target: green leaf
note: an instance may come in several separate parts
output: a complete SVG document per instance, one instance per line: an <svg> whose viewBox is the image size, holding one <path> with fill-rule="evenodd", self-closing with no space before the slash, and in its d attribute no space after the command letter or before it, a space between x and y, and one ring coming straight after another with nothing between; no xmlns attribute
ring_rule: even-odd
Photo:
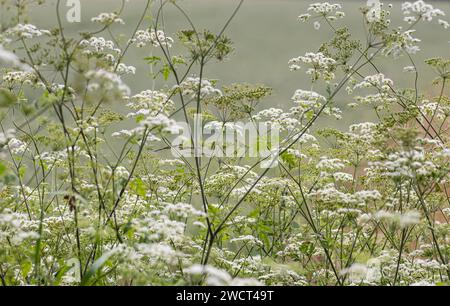
<svg viewBox="0 0 450 306"><path fill-rule="evenodd" d="M5 88L0 88L0 108L5 108L9 107L15 103L17 102L17 97L9 90Z"/></svg>
<svg viewBox="0 0 450 306"><path fill-rule="evenodd" d="M18 172L20 178L23 179L25 176L27 168L25 165L23 165L19 167Z"/></svg>
<svg viewBox="0 0 450 306"><path fill-rule="evenodd" d="M47 91L43 93L39 100L40 103L43 107L54 104L56 102L60 99L59 98L57 95L49 93L48 91Z"/></svg>
<svg viewBox="0 0 450 306"><path fill-rule="evenodd" d="M81 284L82 286L89 285L89 282L94 275L96 275L107 262L112 255L114 255L114 251L109 251L104 254L93 263L90 268L87 272L83 277Z"/></svg>
<svg viewBox="0 0 450 306"><path fill-rule="evenodd" d="M59 271L57 272L54 283L53 284L54 286L58 286L60 284L63 277L69 270L73 268L72 266L67 265L63 265Z"/></svg>
<svg viewBox="0 0 450 306"><path fill-rule="evenodd" d="M291 153L286 152L281 155L281 159L287 164L288 164L289 168L291 169L295 167L297 162L295 155Z"/></svg>
<svg viewBox="0 0 450 306"><path fill-rule="evenodd" d="M31 271L32 267L32 263L28 261L24 261L26 262L22 263L21 268L21 272L23 277L25 278L27 277L29 272Z"/></svg>
<svg viewBox="0 0 450 306"><path fill-rule="evenodd" d="M6 172L7 168L4 164L0 162L0 176L4 174Z"/></svg>
<svg viewBox="0 0 450 306"><path fill-rule="evenodd" d="M169 66L167 65L165 65L163 69L162 68L161 72L163 75L165 81L167 81L170 75L170 73L171 71Z"/></svg>
<svg viewBox="0 0 450 306"><path fill-rule="evenodd" d="M136 178L130 185L131 190L135 192L138 195L142 197L145 197L146 193L146 187L144 183L140 178Z"/></svg>
<svg viewBox="0 0 450 306"><path fill-rule="evenodd" d="M156 56L151 56L149 57L145 57L144 60L146 60L148 64L153 65L154 65L160 61L161 61L161 58Z"/></svg>

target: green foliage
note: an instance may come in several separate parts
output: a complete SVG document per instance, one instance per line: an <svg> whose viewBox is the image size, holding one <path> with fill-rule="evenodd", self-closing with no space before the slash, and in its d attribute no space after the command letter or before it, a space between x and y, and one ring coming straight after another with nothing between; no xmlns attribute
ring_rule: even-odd
<svg viewBox="0 0 450 306"><path fill-rule="evenodd" d="M260 101L271 94L272 90L271 88L261 85L254 86L247 84L233 84L230 86L223 86L223 95L205 99L205 105L209 106L210 105L217 109L220 118L223 122L240 120L247 117L256 110L255 109Z"/></svg>
<svg viewBox="0 0 450 306"><path fill-rule="evenodd" d="M11 106L15 103L17 102L17 97L10 91L4 88L0 88L0 108L7 108Z"/></svg>
<svg viewBox="0 0 450 306"><path fill-rule="evenodd" d="M203 32L196 32L193 30L184 30L177 33L180 41L188 50L190 54L190 58L196 61L200 61L204 63L208 62L211 59L215 59L219 61L222 61L233 52L232 40L223 35L219 36L205 29Z"/></svg>

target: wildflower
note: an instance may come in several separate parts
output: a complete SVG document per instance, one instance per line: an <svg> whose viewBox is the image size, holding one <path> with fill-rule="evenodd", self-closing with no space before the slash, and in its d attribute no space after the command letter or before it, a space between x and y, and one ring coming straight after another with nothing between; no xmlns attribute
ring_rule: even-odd
<svg viewBox="0 0 450 306"><path fill-rule="evenodd" d="M411 2L404 2L401 7L404 15L413 15L413 16L424 20L430 22L434 17L441 16L445 16L445 14L442 10L435 8L430 4L428 4L421 0L417 0L419 1Z"/></svg>
<svg viewBox="0 0 450 306"><path fill-rule="evenodd" d="M405 228L411 226L411 225L415 225L420 223L420 218L421 216L419 212L415 211L409 211L400 215L400 221L399 219L400 226L401 228Z"/></svg>
<svg viewBox="0 0 450 306"><path fill-rule="evenodd" d="M206 280L206 284L210 286L238 286L261 285L261 283L254 279L232 278L226 271L218 269L214 267L210 266L194 265L184 270L185 273L192 275L205 275L207 276Z"/></svg>
<svg viewBox="0 0 450 306"><path fill-rule="evenodd" d="M434 116L434 118L438 120L442 120L442 121L446 119L450 113L450 106L448 105L440 104L436 102L427 100L423 100L419 106L419 108L423 113L428 115L430 116Z"/></svg>
<svg viewBox="0 0 450 306"><path fill-rule="evenodd" d="M321 104L326 102L326 98L323 96L315 92L311 91L307 91L299 89L294 94L292 98L292 99L297 106L298 107L303 111L304 111L312 109L316 109L322 106L323 105Z"/></svg>
<svg viewBox="0 0 450 306"><path fill-rule="evenodd" d="M27 221L28 217L25 214L11 211L10 209L3 209L0 213L0 242L5 244L10 243L14 246L20 246L24 241L29 240L36 240L39 238L39 234L31 228L32 222Z"/></svg>
<svg viewBox="0 0 450 306"><path fill-rule="evenodd" d="M7 36L15 36L19 38L28 39L39 37L45 35L51 35L50 31L46 30L39 29L35 26L31 24L23 24L19 23L14 27L7 30L6 33Z"/></svg>
<svg viewBox="0 0 450 306"><path fill-rule="evenodd" d="M83 53L89 56L97 55L98 56L103 56L107 61L111 62L111 63L115 61L115 56L121 53L121 50L116 47L113 41L107 40L102 37L92 37L87 40L82 40L79 44L80 47L84 48Z"/></svg>
<svg viewBox="0 0 450 306"><path fill-rule="evenodd" d="M38 79L37 75L33 72L19 71L11 71L4 74L2 80L6 83L11 87L16 84L21 86L24 85L32 85L37 84L38 80Z"/></svg>
<svg viewBox="0 0 450 306"><path fill-rule="evenodd" d="M410 286L421 286L419 287L428 286L435 286L437 285L433 282L431 282L427 280L421 280L421 281L410 284Z"/></svg>
<svg viewBox="0 0 450 306"><path fill-rule="evenodd" d="M173 249L172 247L166 244L162 243L140 243L136 245L137 252L148 257L152 264L160 263L162 262L171 265L177 264L181 254Z"/></svg>
<svg viewBox="0 0 450 306"><path fill-rule="evenodd" d="M321 157L320 161L316 164L316 168L323 171L332 171L339 170L345 167L345 166L344 162L339 159L335 158L329 158L325 156L323 157Z"/></svg>
<svg viewBox="0 0 450 306"><path fill-rule="evenodd" d="M117 73L122 74L135 74L136 72L136 67L132 66L128 66L123 63L120 63L117 68Z"/></svg>
<svg viewBox="0 0 450 306"><path fill-rule="evenodd" d="M155 128L163 132L166 132L170 134L178 134L182 129L182 127L177 124L175 120L170 119L166 116L162 114L159 114L155 116L150 116L141 121L140 120L140 125L148 127L150 129L155 129Z"/></svg>
<svg viewBox="0 0 450 306"><path fill-rule="evenodd" d="M101 86L107 91L117 89L125 95L129 95L130 91L129 87L123 82L119 75L115 73L107 71L103 69L96 70L90 70L85 74L86 78L91 79L98 80L102 83L91 83L89 88L91 91L96 90Z"/></svg>
<svg viewBox="0 0 450 306"><path fill-rule="evenodd" d="M149 90L145 90L140 93L135 95L131 97L127 97L126 100L131 101L126 105L137 112L128 114L128 117L134 117L140 115L151 115L155 116L159 113L162 112L166 114L172 109L173 109L174 103L171 99L169 99L168 95L162 92L158 91Z"/></svg>
<svg viewBox="0 0 450 306"><path fill-rule="evenodd" d="M404 213L396 212L390 212L383 210L381 210L372 215L375 220L382 220L386 222L396 224L402 228L406 228L420 223L420 213L416 211L408 211Z"/></svg>
<svg viewBox="0 0 450 306"><path fill-rule="evenodd" d="M375 190L363 190L359 191L354 194L355 198L361 201L365 202L371 200L373 201L381 199L381 195L379 191Z"/></svg>
<svg viewBox="0 0 450 306"><path fill-rule="evenodd" d="M191 204L185 203L179 203L175 204L167 203L164 207L163 212L169 215L173 215L179 218L181 218L185 219L192 216L202 217L205 216L205 213L201 211L195 209Z"/></svg>
<svg viewBox="0 0 450 306"><path fill-rule="evenodd" d="M173 90L174 89L180 90L182 94L187 96L191 96L191 98L196 99L199 92L199 85L200 87L200 97L203 98L207 96L214 95L222 96L222 92L218 89L214 88L214 83L206 79L202 79L200 84L200 78L194 77L189 77L178 86L174 86Z"/></svg>
<svg viewBox="0 0 450 306"><path fill-rule="evenodd" d="M366 15L369 23L381 21L381 2L378 0L368 0L367 2L367 6L370 8Z"/></svg>
<svg viewBox="0 0 450 306"><path fill-rule="evenodd" d="M350 194L342 192L336 189L336 187L332 184L328 184L310 193L309 196L311 198L324 203L335 203L350 204L355 203L354 197Z"/></svg>
<svg viewBox="0 0 450 306"><path fill-rule="evenodd" d="M390 78L386 78L384 74L380 73L381 74L372 75L365 77L363 81L354 85L353 89L369 88L374 87L381 90L386 91L387 91L393 86L393 82Z"/></svg>
<svg viewBox="0 0 450 306"><path fill-rule="evenodd" d="M335 77L333 72L331 72L337 62L333 59L325 56L322 52L316 53L309 52L304 55L296 58L292 58L289 62L289 67L291 71L300 70L300 63L303 63L312 66L312 68L309 68L306 73L313 76L312 77L313 80L317 80L323 77L326 80L331 80Z"/></svg>
<svg viewBox="0 0 450 306"><path fill-rule="evenodd" d="M319 30L321 26L320 22L316 21L315 23L314 21L314 28L317 30Z"/></svg>
<svg viewBox="0 0 450 306"><path fill-rule="evenodd" d="M119 18L119 17L117 14L113 13L102 13L97 16L92 18L91 21L95 23L106 24L110 24L115 23L124 24L124 23L123 19Z"/></svg>
<svg viewBox="0 0 450 306"><path fill-rule="evenodd" d="M337 181L348 182L353 180L353 175L349 174L350 173L337 172L333 174L333 178Z"/></svg>
<svg viewBox="0 0 450 306"><path fill-rule="evenodd" d="M326 17L330 15L343 7L339 4L331 4L328 2L322 2L320 3L316 3L310 4L309 8L308 9L309 12L312 12L320 16Z"/></svg>
<svg viewBox="0 0 450 306"><path fill-rule="evenodd" d="M387 41L387 45L382 51L383 54L387 56L392 55L396 58L400 56L403 51L411 54L415 54L420 51L420 47L416 44L422 40L412 37L412 35L416 30L410 30L403 32L398 32L394 35Z"/></svg>
<svg viewBox="0 0 450 306"><path fill-rule="evenodd" d="M411 178L418 177L423 177L431 174L435 172L437 168L433 162L425 159L424 150L418 148L408 151L402 151L389 154L385 161L379 161L369 162L370 169L380 171L381 176L394 177L407 177Z"/></svg>
<svg viewBox="0 0 450 306"><path fill-rule="evenodd" d="M143 30L137 31L134 37L130 42L135 43L138 48L141 48L146 46L149 44L155 47L163 46L172 47L172 45L174 41L171 37L166 36L164 32L160 30L156 31L153 29L149 30Z"/></svg>
<svg viewBox="0 0 450 306"><path fill-rule="evenodd" d="M416 72L416 68L413 66L407 66L403 68L403 71L406 72Z"/></svg>
<svg viewBox="0 0 450 306"><path fill-rule="evenodd" d="M341 273L343 275L348 274L350 279L352 282L356 282L361 281L366 278L368 270L367 266L363 264L356 263L354 264L348 268L342 270Z"/></svg>
<svg viewBox="0 0 450 306"><path fill-rule="evenodd" d="M230 240L231 243L238 242L244 242L245 244L254 245L263 245L263 244L260 240L255 237L251 235L245 235L247 236L242 236L234 238Z"/></svg>
<svg viewBox="0 0 450 306"><path fill-rule="evenodd" d="M310 14L303 14L298 17L300 21L301 21L305 22L309 20L311 16Z"/></svg>
<svg viewBox="0 0 450 306"><path fill-rule="evenodd" d="M21 155L27 151L28 147L26 143L16 138L13 138L9 140L8 145L9 148L13 154L17 155Z"/></svg>
<svg viewBox="0 0 450 306"><path fill-rule="evenodd" d="M448 29L450 26L450 25L447 21L440 19L438 21L439 25L443 26L445 28L443 29Z"/></svg>

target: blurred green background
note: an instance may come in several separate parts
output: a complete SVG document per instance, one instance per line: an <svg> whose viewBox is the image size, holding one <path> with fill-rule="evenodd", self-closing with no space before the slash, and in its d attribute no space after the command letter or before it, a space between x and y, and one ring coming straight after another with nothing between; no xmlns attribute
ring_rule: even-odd
<svg viewBox="0 0 450 306"><path fill-rule="evenodd" d="M276 107L288 108L291 104L291 97L296 89L311 89L309 79L302 70L290 73L287 62L291 59L310 51L316 51L321 43L331 38L332 34L323 23L321 30L316 31L311 23L302 23L298 21L298 16L306 11L309 4L317 1L295 0L246 0L225 34L234 41L235 50L232 57L221 63L214 63L207 68L205 74L207 78L220 80L220 86L238 82L256 83L268 85L274 89L272 96L263 101L261 108ZM420 73L419 86L430 96L438 90L431 85L434 75L431 69L422 64L426 58L437 56L448 57L450 49L450 30L444 30L434 19L432 23L421 23L415 36L422 38L421 51L413 58L418 64ZM238 0L182 0L178 2L188 13L198 29L209 29L215 32L219 31L238 3ZM86 31L97 28L89 20L101 12L109 12L117 10L120 4L119 0L82 0L82 23L64 24L69 34L76 37L78 31ZM137 75L124 78L135 93L152 87L152 81L148 76L150 72L143 59L151 54L158 55L156 49L149 48L143 49L132 48L124 61L138 68ZM332 1L342 4L347 17L337 23L341 26L347 25L356 37L364 37L363 22L360 7L365 6L366 0L345 1ZM412 87L414 83L414 74L403 72L402 67L410 65L408 58L400 58L395 65L390 58L377 60L383 72L401 86ZM347 109L346 104L353 101L344 93L338 97L338 102L344 111L344 119L338 122L327 118L327 125L342 127L355 122L361 122L374 119L371 111L362 109ZM112 29L114 34L122 33L126 35L132 32L144 8L144 0L130 0L127 4L123 17L127 25L117 25ZM189 28L188 23L170 3L164 11L164 17L167 35L174 37L177 30ZM32 22L43 27L55 25L54 0L48 4L31 12ZM407 25L402 21L401 2L392 0L393 10L392 21L394 25ZM450 13L450 1L430 1L433 5ZM175 45L171 53L176 54L182 50ZM323 93L322 87L318 86L316 91ZM154 12L160 0L155 0ZM367 70L367 74L374 74L374 70ZM61 10L64 14L67 8L62 6ZM121 105L114 105L113 108L121 108Z"/></svg>

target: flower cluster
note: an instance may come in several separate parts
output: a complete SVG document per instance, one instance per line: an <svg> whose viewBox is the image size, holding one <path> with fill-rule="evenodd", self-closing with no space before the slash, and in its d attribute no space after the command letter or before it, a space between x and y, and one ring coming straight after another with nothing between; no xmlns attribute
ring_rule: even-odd
<svg viewBox="0 0 450 306"><path fill-rule="evenodd" d="M33 222L30 222L28 217L24 214L20 213L16 213L8 209L7 209L0 212L0 243L8 243L8 241L14 245L19 245L25 241L35 240L39 238L39 234L30 229L33 227Z"/></svg>
<svg viewBox="0 0 450 306"><path fill-rule="evenodd" d="M321 52L315 53L309 52L302 56L289 60L289 67L291 71L299 70L301 68L300 63L306 64L313 67L307 69L306 73L311 76L312 80L316 81L322 78L326 80L331 80L335 78L333 71L336 61L331 58L326 56Z"/></svg>
<svg viewBox="0 0 450 306"><path fill-rule="evenodd" d="M322 104L326 102L326 98L323 96L315 92L309 91L307 91L299 89L300 90L297 90L292 98L293 101L301 111L301 113L308 110L312 109L316 109L321 108ZM294 110L297 111L297 109Z"/></svg>
<svg viewBox="0 0 450 306"><path fill-rule="evenodd" d="M415 54L420 51L420 47L417 45L421 40L412 36L415 30L411 30L403 31L399 30L394 34L391 37L388 41L386 46L382 52L387 56L393 55L395 58L401 56L405 52L409 54Z"/></svg>
<svg viewBox="0 0 450 306"><path fill-rule="evenodd" d="M309 19L314 16L310 14L311 13L315 15L316 16L324 17L332 21L338 18L342 18L345 17L345 13L341 11L338 11L343 7L339 4L331 4L327 2L320 2L318 3L314 3L309 5L308 12L311 12L310 13L300 15L299 18L300 20L305 21L309 20Z"/></svg>
<svg viewBox="0 0 450 306"><path fill-rule="evenodd" d="M430 4L426 3L421 0L413 2L404 2L402 5L402 9L404 16L405 14L404 20L409 23L414 23L422 19L426 21L430 22L436 17L441 16L445 16L445 14L442 10L435 8ZM443 20L439 20L440 23Z"/></svg>
<svg viewBox="0 0 450 306"><path fill-rule="evenodd" d="M127 114L128 117L145 116L152 115L150 116L155 116L160 113L168 114L171 109L173 109L174 103L167 94L157 91L147 90L126 99L130 102L126 105L137 112Z"/></svg>
<svg viewBox="0 0 450 306"><path fill-rule="evenodd" d="M387 156L385 161L377 161L371 162L368 171L379 171L381 175L391 177L407 177L412 178L421 177L425 177L433 174L437 169L436 165L431 161L426 159L425 152L420 148L419 148L408 151L403 151L392 153Z"/></svg>
<svg viewBox="0 0 450 306"><path fill-rule="evenodd" d="M196 99L200 93L200 98L204 98L211 95L216 95L221 96L222 92L218 89L214 87L215 82L206 79L202 79L200 85L200 78L196 77L188 77L179 85L173 87L173 89L178 90L183 94L181 95L189 96L193 99Z"/></svg>
<svg viewBox="0 0 450 306"><path fill-rule="evenodd" d="M116 48L114 42L113 42L102 37L91 37L90 39L86 40L82 40L80 43L80 47L85 48L84 52L83 53L88 55L92 55L96 54L97 55L102 54L107 52L105 51L109 51L116 54L118 54L122 51L120 49ZM111 62L113 62L115 58L111 58Z"/></svg>
<svg viewBox="0 0 450 306"><path fill-rule="evenodd" d="M93 81L98 81L90 83L88 89L91 91L102 89L106 91L117 90L125 95L129 95L130 91L129 87L124 83L119 75L115 73L101 69L96 70L91 70L85 73L85 77Z"/></svg>
<svg viewBox="0 0 450 306"><path fill-rule="evenodd" d="M363 81L354 85L353 89L370 88L374 88L381 91L385 92L390 90L394 84L392 80L386 77L384 74L380 73L381 74L372 75L365 77Z"/></svg>
<svg viewBox="0 0 450 306"><path fill-rule="evenodd" d="M131 41L136 44L139 49L148 45L152 45L154 47L164 46L171 47L174 41L171 37L167 36L163 31L159 30L155 31L154 29L148 30L141 30L137 31L134 37Z"/></svg>
<svg viewBox="0 0 450 306"><path fill-rule="evenodd" d="M41 29L39 29L35 26L31 24L17 24L16 26L7 30L6 33L7 36L16 37L20 39L29 39L39 37L45 35L51 35L50 31Z"/></svg>
<svg viewBox="0 0 450 306"><path fill-rule="evenodd" d="M102 13L97 16L92 18L91 21L95 23L99 23L101 24L108 25L114 23L124 24L124 23L123 19L119 17L116 13Z"/></svg>

